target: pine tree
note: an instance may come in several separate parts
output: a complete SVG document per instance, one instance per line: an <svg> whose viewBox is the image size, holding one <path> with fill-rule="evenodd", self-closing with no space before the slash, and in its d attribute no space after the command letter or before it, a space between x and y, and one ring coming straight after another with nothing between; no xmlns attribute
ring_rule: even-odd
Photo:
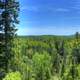
<svg viewBox="0 0 80 80"><path fill-rule="evenodd" d="M79 36L80 38L79 32L76 32L75 37L78 43L79 40Z"/></svg>
<svg viewBox="0 0 80 80"><path fill-rule="evenodd" d="M13 44L13 40L15 36L16 29L15 28L15 24L17 23L18 25L19 22L17 18L18 18L19 6L19 2L15 0L0 0L0 73L2 68L3 69L4 69L5 72L8 72L8 65L10 60L12 56L12 50L11 49Z"/></svg>

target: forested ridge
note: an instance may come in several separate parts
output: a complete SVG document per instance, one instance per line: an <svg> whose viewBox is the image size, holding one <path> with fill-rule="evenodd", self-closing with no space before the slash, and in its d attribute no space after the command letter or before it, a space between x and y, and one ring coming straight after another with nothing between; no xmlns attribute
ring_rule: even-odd
<svg viewBox="0 0 80 80"><path fill-rule="evenodd" d="M7 76L4 80L6 80L6 78L9 78L10 74L12 74L13 71L13 74L14 76L15 74L14 73L18 73L15 75L18 75L19 75L19 79L16 79L17 80L80 80L80 38L79 34L77 34L73 36L48 36L50 35L46 36L19 36L15 38L14 42L15 46L12 49L12 50L14 54L14 56L10 62L10 69L12 70ZM18 76L15 76L15 79L16 77Z"/></svg>

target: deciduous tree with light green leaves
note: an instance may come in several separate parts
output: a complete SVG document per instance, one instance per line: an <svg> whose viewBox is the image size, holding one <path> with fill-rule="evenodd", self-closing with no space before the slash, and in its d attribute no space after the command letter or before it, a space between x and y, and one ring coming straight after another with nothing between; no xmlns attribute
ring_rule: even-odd
<svg viewBox="0 0 80 80"><path fill-rule="evenodd" d="M9 72L3 80L22 80L22 74L21 76L20 72L11 72L10 74Z"/></svg>
<svg viewBox="0 0 80 80"><path fill-rule="evenodd" d="M32 59L33 63L33 65L35 76L35 80L46 80L50 79L51 75L51 70L52 66L51 61L51 57L48 53L40 54L36 53L33 57Z"/></svg>

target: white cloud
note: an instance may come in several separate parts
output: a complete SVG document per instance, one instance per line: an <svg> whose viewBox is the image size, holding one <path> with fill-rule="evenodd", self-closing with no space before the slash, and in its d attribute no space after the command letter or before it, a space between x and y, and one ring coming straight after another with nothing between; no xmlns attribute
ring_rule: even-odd
<svg viewBox="0 0 80 80"><path fill-rule="evenodd" d="M62 12L69 12L71 10L64 8L58 8L56 9L55 10L55 11Z"/></svg>
<svg viewBox="0 0 80 80"><path fill-rule="evenodd" d="M23 6L22 8L21 6L21 11L27 11L25 10L30 11L37 11L35 12L39 11L37 12L41 11L44 12L42 11L47 11L56 12L54 11L59 12L69 12L70 10L66 8L56 8L49 6L51 7L47 6L43 7L44 6Z"/></svg>
<svg viewBox="0 0 80 80"><path fill-rule="evenodd" d="M21 6L21 11L25 10L30 11L38 11L39 10L38 7L34 6L23 6L22 8Z"/></svg>

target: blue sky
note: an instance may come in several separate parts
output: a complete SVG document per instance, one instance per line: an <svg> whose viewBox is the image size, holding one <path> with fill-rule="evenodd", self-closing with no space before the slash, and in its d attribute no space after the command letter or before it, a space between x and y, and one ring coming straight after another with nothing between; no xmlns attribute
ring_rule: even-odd
<svg viewBox="0 0 80 80"><path fill-rule="evenodd" d="M20 2L20 15L19 13L20 24L18 25L18 29L17 33L20 35L46 35L44 34L51 35L69 35L73 34L78 31L79 33L80 31L80 0L19 0Z"/></svg>

